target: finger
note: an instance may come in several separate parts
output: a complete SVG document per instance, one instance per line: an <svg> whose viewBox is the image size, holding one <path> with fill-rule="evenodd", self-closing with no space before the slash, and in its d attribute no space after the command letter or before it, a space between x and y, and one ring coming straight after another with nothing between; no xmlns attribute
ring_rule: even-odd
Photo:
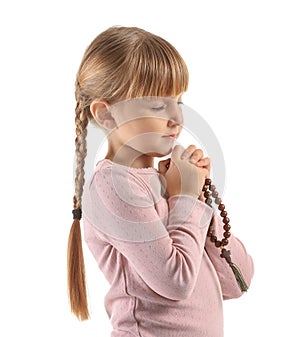
<svg viewBox="0 0 300 337"><path fill-rule="evenodd" d="M168 159L161 161L158 163L158 172L162 174L165 174L167 171L170 164L170 160L171 160L169 157Z"/></svg>
<svg viewBox="0 0 300 337"><path fill-rule="evenodd" d="M185 149L184 148L184 147L178 144L174 147L171 155L171 159L179 160L181 157L181 156Z"/></svg>
<svg viewBox="0 0 300 337"><path fill-rule="evenodd" d="M205 168L209 166L210 166L210 160L207 156L206 158L203 158L196 162L196 164L198 167L202 167Z"/></svg>
<svg viewBox="0 0 300 337"><path fill-rule="evenodd" d="M194 151L195 151L196 147L196 146L192 144L193 145L189 145L183 152L181 156L181 159L185 159L189 158Z"/></svg>
<svg viewBox="0 0 300 337"><path fill-rule="evenodd" d="M206 163L196 163L195 165L200 168L203 169L207 170L209 173L209 175L211 170L211 166L210 162L205 165L204 164Z"/></svg>
<svg viewBox="0 0 300 337"><path fill-rule="evenodd" d="M196 149L192 154L189 160L193 163L195 163L203 158L204 153L203 152L201 149Z"/></svg>

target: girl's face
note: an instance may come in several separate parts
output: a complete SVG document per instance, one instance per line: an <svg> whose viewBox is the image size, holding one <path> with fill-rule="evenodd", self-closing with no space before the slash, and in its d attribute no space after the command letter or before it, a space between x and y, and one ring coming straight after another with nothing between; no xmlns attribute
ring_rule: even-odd
<svg viewBox="0 0 300 337"><path fill-rule="evenodd" d="M109 110L115 122L116 126L110 133L111 149L114 148L113 152L122 151L122 158L127 151L136 152L136 156L145 154L154 157L160 157L168 155L172 150L173 143L178 137L182 129L183 121L183 116L181 108L181 95L174 97L145 97L132 99L120 102L110 106ZM174 134L174 138L169 136Z"/></svg>

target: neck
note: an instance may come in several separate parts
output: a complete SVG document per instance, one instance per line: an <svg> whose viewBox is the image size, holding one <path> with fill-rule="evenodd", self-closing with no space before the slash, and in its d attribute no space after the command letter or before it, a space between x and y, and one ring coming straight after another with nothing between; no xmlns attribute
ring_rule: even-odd
<svg viewBox="0 0 300 337"><path fill-rule="evenodd" d="M134 149L129 146L123 144L123 145L117 148L115 148L110 142L108 145L108 150L107 154L105 158L109 159L113 162L126 166L134 168L143 168L154 167L154 158L153 158L150 153L149 155L141 153Z"/></svg>

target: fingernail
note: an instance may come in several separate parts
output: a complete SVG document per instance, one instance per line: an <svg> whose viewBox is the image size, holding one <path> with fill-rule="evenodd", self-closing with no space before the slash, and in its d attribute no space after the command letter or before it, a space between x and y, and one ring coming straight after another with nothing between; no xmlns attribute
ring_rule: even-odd
<svg viewBox="0 0 300 337"><path fill-rule="evenodd" d="M191 163L195 164L196 162L195 158L191 158L190 161Z"/></svg>
<svg viewBox="0 0 300 337"><path fill-rule="evenodd" d="M189 157L189 153L186 152L182 154L184 155L181 156L181 159L187 159Z"/></svg>

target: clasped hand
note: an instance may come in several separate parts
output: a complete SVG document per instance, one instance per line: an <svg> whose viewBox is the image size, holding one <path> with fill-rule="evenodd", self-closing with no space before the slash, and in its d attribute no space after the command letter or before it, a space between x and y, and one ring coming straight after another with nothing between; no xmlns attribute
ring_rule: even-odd
<svg viewBox="0 0 300 337"><path fill-rule="evenodd" d="M171 158L163 160L158 163L159 172L166 178L168 196L176 194L190 194L198 197L198 200L205 201L202 191L205 179L209 177L210 173L210 160L208 157L204 157L203 151L194 145L189 145L185 150L181 145L176 145L173 150ZM191 164L200 169L196 170L190 166Z"/></svg>

